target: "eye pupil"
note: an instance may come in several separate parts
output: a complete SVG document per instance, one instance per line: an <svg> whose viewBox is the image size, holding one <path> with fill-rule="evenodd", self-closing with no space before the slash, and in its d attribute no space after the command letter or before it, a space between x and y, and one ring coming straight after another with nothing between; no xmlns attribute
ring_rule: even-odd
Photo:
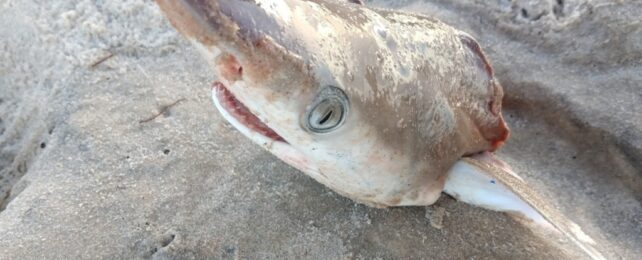
<svg viewBox="0 0 642 260"><path fill-rule="evenodd" d="M330 109L318 123L319 125L323 125L324 124L330 119L333 114L333 111L331 110Z"/></svg>
<svg viewBox="0 0 642 260"><path fill-rule="evenodd" d="M325 133L333 131L342 125L348 111L348 99L344 92L339 88L331 86L326 86L317 96L307 113L306 129L316 133Z"/></svg>
<svg viewBox="0 0 642 260"><path fill-rule="evenodd" d="M344 110L343 105L340 101L334 98L329 98L321 101L312 109L309 120L309 126L313 131L318 132L325 132L330 131L340 125L342 121L343 117Z"/></svg>

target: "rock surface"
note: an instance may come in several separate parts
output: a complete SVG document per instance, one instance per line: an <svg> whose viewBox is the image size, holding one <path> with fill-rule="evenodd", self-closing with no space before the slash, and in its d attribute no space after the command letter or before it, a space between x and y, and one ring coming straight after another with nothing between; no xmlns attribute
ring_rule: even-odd
<svg viewBox="0 0 642 260"><path fill-rule="evenodd" d="M215 78L201 57L171 28L151 1L136 0L114 1L74 1L0 0L0 119L0 259L81 258L269 258L385 258L520 258L549 259L582 257L574 250L536 235L506 215L475 208L444 196L434 206L376 209L358 205L334 193L247 141L221 118L210 103L208 84ZM488 54L506 91L505 114L514 134L499 154L554 205L595 239L608 258L634 258L642 254L642 82L642 4L638 1L539 0L455 1L376 1L366 4L423 13L441 19L476 36ZM439 211L439 229L432 227L430 217Z"/></svg>

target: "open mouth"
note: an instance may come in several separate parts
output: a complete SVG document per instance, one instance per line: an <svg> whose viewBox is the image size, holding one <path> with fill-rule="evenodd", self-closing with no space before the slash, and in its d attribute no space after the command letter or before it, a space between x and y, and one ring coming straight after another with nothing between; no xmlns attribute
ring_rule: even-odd
<svg viewBox="0 0 642 260"><path fill-rule="evenodd" d="M216 106L223 116L229 122L241 132L246 135L258 134L270 140L287 143L283 138L265 124L242 103L220 82L216 82L212 85L213 97Z"/></svg>

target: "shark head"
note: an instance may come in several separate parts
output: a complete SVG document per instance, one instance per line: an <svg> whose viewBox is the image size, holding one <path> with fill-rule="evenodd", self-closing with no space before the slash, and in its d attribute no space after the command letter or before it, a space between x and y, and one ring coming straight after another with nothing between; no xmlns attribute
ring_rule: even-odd
<svg viewBox="0 0 642 260"><path fill-rule="evenodd" d="M326 0L157 0L158 4L174 26L199 49L219 77L212 89L215 104L224 117L246 136L284 161L345 196L371 205L384 206L432 204L439 196L449 169L463 156L496 149L506 140L509 131L501 116L502 89L478 44L472 37L437 20L412 14L372 9L355 3Z"/></svg>

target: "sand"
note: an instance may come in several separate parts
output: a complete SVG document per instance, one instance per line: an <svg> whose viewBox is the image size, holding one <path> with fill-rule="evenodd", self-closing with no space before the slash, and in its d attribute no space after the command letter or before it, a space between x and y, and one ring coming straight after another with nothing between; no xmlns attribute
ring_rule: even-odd
<svg viewBox="0 0 642 260"><path fill-rule="evenodd" d="M209 85L215 77L197 52L170 27L152 1L64 1L0 0L0 111L0 259L81 258L144 258L173 259L231 258L265 259L298 258L328 259L349 258L408 259L515 258L544 259L585 257L569 245L541 237L506 215L469 206L444 195L434 206L381 209L369 208L339 196L246 140L219 116L209 99ZM368 5L406 10L436 17L477 37L487 53L506 92L504 115L513 131L510 141L498 154L553 205L584 229L608 258L636 259L642 254L642 28L642 1L521 0L471 1L376 1Z"/></svg>

